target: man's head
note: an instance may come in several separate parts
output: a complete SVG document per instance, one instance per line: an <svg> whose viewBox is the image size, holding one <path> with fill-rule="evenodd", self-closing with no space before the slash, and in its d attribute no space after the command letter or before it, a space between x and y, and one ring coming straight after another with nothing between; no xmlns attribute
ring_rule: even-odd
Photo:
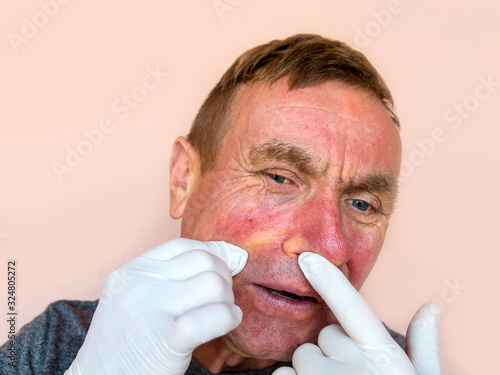
<svg viewBox="0 0 500 375"><path fill-rule="evenodd" d="M243 309L243 321L239 327L217 341L240 355L267 360L287 360L301 343L315 341L322 327L335 322L335 317L308 283L298 266L298 256L303 252L318 252L342 270L356 288L360 288L373 266L381 248L395 200L401 155L398 121L392 110L392 99L381 78L363 56L343 44L314 36L300 35L252 49L239 58L212 92L200 111L187 140L181 137L174 144L171 163L171 216L182 219L181 236L201 240L224 240L246 249L250 255L247 266L234 280L235 303ZM211 139L209 147L202 140Z"/></svg>

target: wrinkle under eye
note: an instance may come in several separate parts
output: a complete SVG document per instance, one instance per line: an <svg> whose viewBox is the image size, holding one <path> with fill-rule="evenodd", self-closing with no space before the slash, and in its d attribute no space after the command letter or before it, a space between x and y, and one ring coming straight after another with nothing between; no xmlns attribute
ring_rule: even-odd
<svg viewBox="0 0 500 375"><path fill-rule="evenodd" d="M356 199L352 199L348 201L350 202L350 204L356 208L361 211L367 211L370 207L371 206L367 203L361 200Z"/></svg>

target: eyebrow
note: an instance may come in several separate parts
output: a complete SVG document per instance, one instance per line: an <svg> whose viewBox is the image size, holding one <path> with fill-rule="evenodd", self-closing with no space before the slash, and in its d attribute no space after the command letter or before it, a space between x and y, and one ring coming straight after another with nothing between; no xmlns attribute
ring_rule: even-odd
<svg viewBox="0 0 500 375"><path fill-rule="evenodd" d="M312 174L316 174L319 172L317 167L315 167L312 161L313 159L311 155L304 149L293 144L278 142L268 142L251 148L249 152L249 160L254 165L258 165L268 161L280 161L295 167L302 173Z"/></svg>

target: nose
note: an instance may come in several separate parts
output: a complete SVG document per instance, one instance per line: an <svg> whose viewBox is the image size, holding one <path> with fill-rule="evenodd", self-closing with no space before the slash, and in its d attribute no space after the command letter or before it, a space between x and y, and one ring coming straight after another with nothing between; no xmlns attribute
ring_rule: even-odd
<svg viewBox="0 0 500 375"><path fill-rule="evenodd" d="M313 252L322 255L339 268L348 261L351 255L351 250L349 244L349 240L346 229L343 225L342 214L340 203L332 200L321 199L306 204L300 208L294 218L294 223L288 232L289 234L283 243L282 248L283 252L289 256L298 256L304 252Z"/></svg>

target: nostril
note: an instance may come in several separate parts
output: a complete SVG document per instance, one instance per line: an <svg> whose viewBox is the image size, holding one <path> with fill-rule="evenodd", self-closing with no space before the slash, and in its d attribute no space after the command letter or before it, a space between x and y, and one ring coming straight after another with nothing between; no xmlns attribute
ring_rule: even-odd
<svg viewBox="0 0 500 375"><path fill-rule="evenodd" d="M295 255L297 256L304 252L310 251L311 245L307 243L307 241L300 235L294 235L293 237L289 238L283 242L282 249L285 254L290 256Z"/></svg>

